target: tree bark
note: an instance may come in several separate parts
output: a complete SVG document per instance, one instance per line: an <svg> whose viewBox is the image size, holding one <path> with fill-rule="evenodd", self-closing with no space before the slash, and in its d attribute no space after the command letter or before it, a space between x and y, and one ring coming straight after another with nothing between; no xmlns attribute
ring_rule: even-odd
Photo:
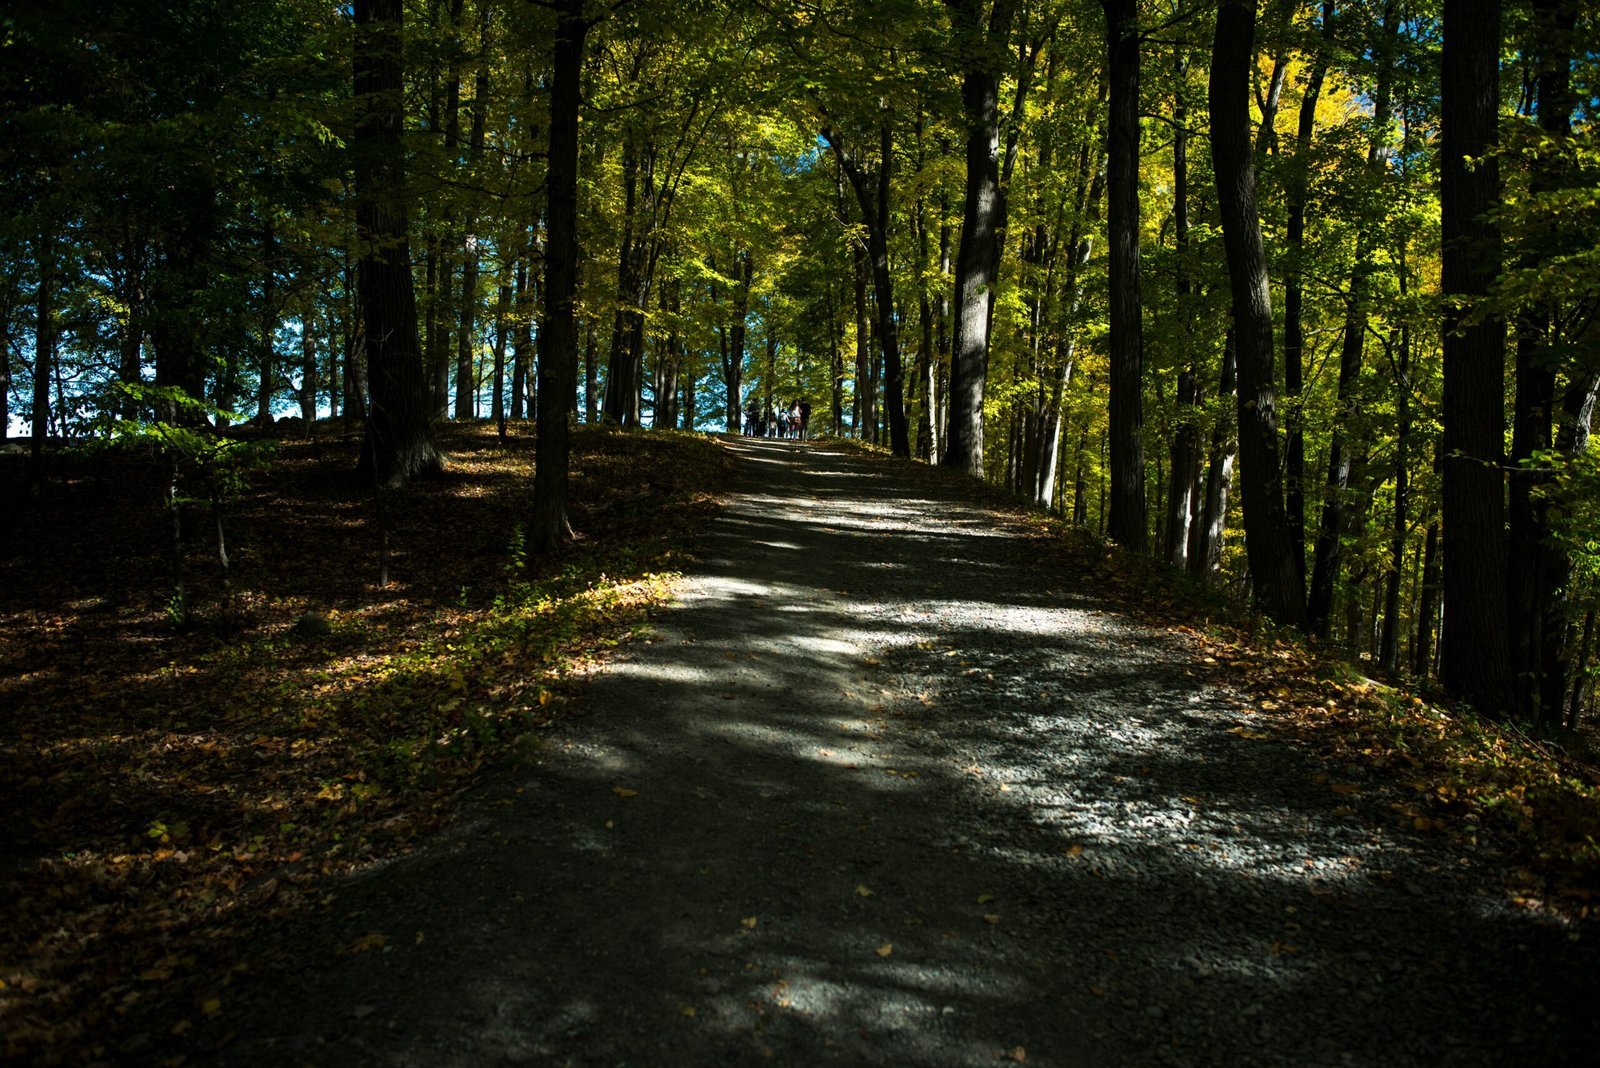
<svg viewBox="0 0 1600 1068"><path fill-rule="evenodd" d="M478 289L480 266L476 206L469 206L465 216L462 249L461 303L456 358L457 369L455 415L457 419L477 416L479 393L476 376ZM493 6L489 0L483 0L480 17L480 38L477 71L474 81L474 97L471 105L468 150L468 167L475 169L482 157L485 140L486 113L489 91L489 64L485 61Z"/></svg>
<svg viewBox="0 0 1600 1068"><path fill-rule="evenodd" d="M547 169L548 231L545 258L545 317L539 334L540 348L537 393L538 413L535 480L528 542L536 551L550 553L572 539L568 508L570 443L569 411L575 398L578 356L575 311L578 248L577 231L580 83L588 25L583 16L584 0L557 0L550 100L551 116Z"/></svg>
<svg viewBox="0 0 1600 1068"><path fill-rule="evenodd" d="M1110 538L1139 553L1145 550L1148 539L1143 442L1143 342L1139 276L1140 249L1139 162L1140 125L1139 118L1140 64L1136 1L1132 0L1103 0L1109 86L1108 157L1109 327Z"/></svg>
<svg viewBox="0 0 1600 1068"><path fill-rule="evenodd" d="M1301 402L1305 348L1303 318L1305 256L1304 241L1305 219L1308 203L1310 155L1315 128L1315 115L1333 46L1335 0L1322 0L1321 40L1314 50L1298 116L1295 152L1286 195L1286 223L1287 265L1284 282L1284 339L1286 412L1285 416L1286 506L1295 544L1303 547L1305 534L1305 465Z"/></svg>
<svg viewBox="0 0 1600 1068"><path fill-rule="evenodd" d="M513 420L522 420L529 407L527 403L527 390L532 352L531 307L527 259L518 259L515 271L515 291L513 303L515 318L512 343L512 372L510 410L509 417Z"/></svg>
<svg viewBox="0 0 1600 1068"><path fill-rule="evenodd" d="M1341 566L1347 493L1349 487L1356 417L1360 407L1358 392L1369 318L1368 303L1375 239L1372 229L1363 229L1357 234L1355 260L1349 284L1337 390L1338 406L1333 427L1323 504L1315 547L1315 559L1308 599L1308 624L1312 633L1325 638ZM1381 182L1388 168L1382 157L1385 127L1389 123L1394 49L1399 35L1394 0L1385 0L1380 28L1386 39L1378 51L1380 57L1373 106L1372 129L1366 160L1367 173L1375 185Z"/></svg>
<svg viewBox="0 0 1600 1068"><path fill-rule="evenodd" d="M1501 271L1501 238L1488 213L1500 204L1497 160L1501 0L1444 0L1441 81L1441 129L1442 289L1447 302L1444 325L1443 440L1443 589L1445 616L1441 676L1446 688L1492 712L1503 709L1510 693L1504 489L1504 322L1490 313L1469 322L1465 305L1485 296Z"/></svg>
<svg viewBox="0 0 1600 1068"><path fill-rule="evenodd" d="M1194 522L1200 515L1200 477L1203 465L1199 417L1200 390L1193 356L1187 368L1180 371L1177 385L1178 425L1173 436L1170 453L1171 480L1168 495L1166 559L1170 566L1186 571ZM1179 51L1175 72L1173 143L1173 215L1177 272L1176 285L1185 346L1193 350L1193 310L1187 258L1189 251L1188 184L1188 114L1186 98L1187 64Z"/></svg>
<svg viewBox="0 0 1600 1068"><path fill-rule="evenodd" d="M1238 444L1234 431L1235 417L1227 408L1233 404L1237 391L1237 361L1234 331L1230 326L1225 339L1218 392L1219 409L1211 436L1200 521L1193 527L1188 562L1190 574L1199 577L1211 577L1219 572L1234 465Z"/></svg>
<svg viewBox="0 0 1600 1068"><path fill-rule="evenodd" d="M259 348L259 383L256 420L263 428L272 425L272 401L275 394L278 375L276 364L276 334L278 322L276 265L277 257L277 239L274 225L269 218L265 225L262 247L263 268Z"/></svg>
<svg viewBox="0 0 1600 1068"><path fill-rule="evenodd" d="M1004 220L1000 186L999 81L1017 5L1015 0L995 0L985 28L979 0L948 0L960 35L966 44L962 94L966 129L966 179L960 242L955 267L955 308L943 463L981 478L984 471L983 405L988 364L989 336Z"/></svg>
<svg viewBox="0 0 1600 1068"><path fill-rule="evenodd" d="M1254 161L1249 128L1249 72L1254 54L1255 0L1222 0L1217 20L1209 86L1215 176L1233 299L1233 318L1238 367L1238 415L1246 547L1257 605L1279 624L1304 626L1305 608L1302 572L1284 504L1282 467L1277 436L1273 325L1265 254L1256 202Z"/></svg>
<svg viewBox="0 0 1600 1068"><path fill-rule="evenodd" d="M508 318L511 310L512 286L503 281L498 288L495 318L495 328L493 352L491 417L502 437L505 432L506 409L505 400L505 383L507 336L509 327Z"/></svg>
<svg viewBox="0 0 1600 1068"><path fill-rule="evenodd" d="M57 339L55 239L54 234L44 233L35 242L35 257L39 278L36 295L32 406L30 428L29 481L32 492L37 494L43 478L43 446L49 432L50 408L49 386Z"/></svg>
<svg viewBox="0 0 1600 1068"><path fill-rule="evenodd" d="M370 410L359 471L380 486L394 486L416 476L439 472L443 460L434 444L430 427L427 383L420 348L409 248L405 157L401 139L403 119L402 1L398 0L356 0L355 100L357 118L353 140L357 233L362 252L356 276L364 318Z"/></svg>

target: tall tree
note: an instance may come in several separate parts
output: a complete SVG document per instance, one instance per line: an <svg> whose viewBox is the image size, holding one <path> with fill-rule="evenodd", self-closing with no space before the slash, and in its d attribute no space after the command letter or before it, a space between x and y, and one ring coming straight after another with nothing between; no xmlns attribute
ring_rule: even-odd
<svg viewBox="0 0 1600 1068"><path fill-rule="evenodd" d="M982 0L949 0L964 63L962 96L966 130L966 179L960 243L956 261L954 323L943 463L981 478L984 467L983 400L988 369L989 337L1004 222L1000 185L999 88L1017 4L1016 0L994 0L985 20Z"/></svg>
<svg viewBox="0 0 1600 1068"><path fill-rule="evenodd" d="M1444 319L1443 438L1443 592L1445 621L1441 641L1441 679L1450 690L1490 709L1502 708L1509 696L1504 479L1505 324L1493 311L1476 308L1500 274L1502 254L1499 230L1489 214L1499 202L1498 135L1501 0L1444 0L1441 81L1440 193L1442 214L1442 289L1448 303Z"/></svg>
<svg viewBox="0 0 1600 1068"><path fill-rule="evenodd" d="M890 126L885 114L879 128L879 159L875 168L865 168L847 148L832 128L825 128L822 134L832 147L853 190L867 227L867 254L870 261L877 316L874 325L884 359L884 403L890 435L891 451L898 456L910 456L910 446L903 397L903 374L899 344L898 323L893 294L893 276L890 270L888 233L891 221L890 182L893 154Z"/></svg>
<svg viewBox="0 0 1600 1068"><path fill-rule="evenodd" d="M1143 338L1139 280L1140 249L1139 168L1140 121L1139 116L1140 63L1136 0L1103 0L1109 85L1107 221L1110 265L1110 348L1109 401L1110 500L1109 537L1132 550L1144 551L1147 538L1143 436Z"/></svg>
<svg viewBox="0 0 1600 1068"><path fill-rule="evenodd" d="M537 551L551 553L573 537L568 512L570 441L569 412L577 389L578 339L574 305L579 251L577 229L580 95L583 59L590 24L583 16L583 0L553 0L556 19L553 47L547 182L547 239L545 251L545 313L539 334L540 354L537 377L538 413L535 478L528 543Z"/></svg>
<svg viewBox="0 0 1600 1068"><path fill-rule="evenodd" d="M442 457L434 444L429 417L428 389L419 342L408 233L408 199L403 142L402 0L356 0L355 90L356 118L353 142L357 235L361 251L356 278L364 320L370 410L360 464L361 473L388 487L442 469Z"/></svg>
<svg viewBox="0 0 1600 1068"><path fill-rule="evenodd" d="M1293 542L1284 503L1282 470L1277 428L1273 325L1266 259L1257 205L1255 166L1250 133L1250 72L1254 60L1255 0L1222 0L1217 17L1209 83L1214 172L1233 302L1234 335L1238 369L1238 415L1246 550L1257 604L1276 622L1300 627L1306 618L1300 547Z"/></svg>

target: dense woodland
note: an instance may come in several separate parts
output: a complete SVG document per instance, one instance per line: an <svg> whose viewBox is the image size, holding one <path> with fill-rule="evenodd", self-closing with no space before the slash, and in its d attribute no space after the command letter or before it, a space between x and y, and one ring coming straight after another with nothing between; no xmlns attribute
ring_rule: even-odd
<svg viewBox="0 0 1600 1068"><path fill-rule="evenodd" d="M36 493L61 448L144 447L170 466L172 507L220 506L267 426L302 434L341 419L366 435L355 492L386 493L448 464L432 437L439 420L538 421L537 469L528 491L531 544L554 551L571 536L567 476L570 423L737 432L745 405L810 400L815 428L983 477L1173 568L1248 596L1273 620L1334 642L1392 674L1433 677L1482 706L1557 725L1590 709L1600 566L1600 463L1590 441L1600 369L1600 157L1595 9L1579 0L1101 0L672 0L263 0L248 4L64 1L8 8L0 48L0 338L5 423L23 440Z"/></svg>

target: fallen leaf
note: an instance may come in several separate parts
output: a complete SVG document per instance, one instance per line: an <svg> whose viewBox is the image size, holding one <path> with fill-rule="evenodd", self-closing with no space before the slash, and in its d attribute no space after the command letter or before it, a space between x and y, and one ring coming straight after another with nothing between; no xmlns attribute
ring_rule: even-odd
<svg viewBox="0 0 1600 1068"><path fill-rule="evenodd" d="M882 958L887 958L893 953L893 945L887 943L877 948L876 954Z"/></svg>
<svg viewBox="0 0 1600 1068"><path fill-rule="evenodd" d="M997 914L985 914L982 918L987 923L991 925L998 925L1001 921L1001 916Z"/></svg>
<svg viewBox="0 0 1600 1068"><path fill-rule="evenodd" d="M638 790L620 786L613 786L612 791L617 797L625 799L637 796Z"/></svg>
<svg viewBox="0 0 1600 1068"><path fill-rule="evenodd" d="M855 889L856 895L863 898L874 896L874 892L865 885L858 885Z"/></svg>
<svg viewBox="0 0 1600 1068"><path fill-rule="evenodd" d="M1355 796L1359 795L1361 791L1359 785L1352 783L1334 783L1329 786L1330 790L1335 793L1342 796Z"/></svg>
<svg viewBox="0 0 1600 1068"><path fill-rule="evenodd" d="M1080 844L1075 844L1062 851L1068 856L1074 858L1080 857L1084 851L1084 847Z"/></svg>
<svg viewBox="0 0 1600 1068"><path fill-rule="evenodd" d="M1020 1045L1011 1049L1007 1055L1010 1060L1016 1063L1024 1063L1027 1059L1026 1049Z"/></svg>
<svg viewBox="0 0 1600 1068"><path fill-rule="evenodd" d="M978 895L977 903L982 904L986 904L995 900L995 895L988 893Z"/></svg>
<svg viewBox="0 0 1600 1068"><path fill-rule="evenodd" d="M686 1017L694 1017L697 1015L697 1011L694 1006L686 1005L680 1009L681 1014Z"/></svg>
<svg viewBox="0 0 1600 1068"><path fill-rule="evenodd" d="M211 997L202 1002L201 1009L202 1013L207 1016L213 1016L220 1012L222 1005L220 998L215 997Z"/></svg>
<svg viewBox="0 0 1600 1068"><path fill-rule="evenodd" d="M758 921L756 916L750 916L742 919L740 922L743 927L747 929L754 929L756 926Z"/></svg>
<svg viewBox="0 0 1600 1068"><path fill-rule="evenodd" d="M383 948L387 942L387 936L379 932L371 932L355 940L342 951L347 955L352 955Z"/></svg>

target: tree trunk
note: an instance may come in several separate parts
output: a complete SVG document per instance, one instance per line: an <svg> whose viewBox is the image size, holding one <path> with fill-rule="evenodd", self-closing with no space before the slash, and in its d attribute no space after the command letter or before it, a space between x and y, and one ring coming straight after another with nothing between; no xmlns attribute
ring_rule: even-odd
<svg viewBox="0 0 1600 1068"><path fill-rule="evenodd" d="M1249 70L1254 57L1255 0L1222 0L1217 20L1209 90L1215 175L1232 293L1239 382L1238 411L1246 548L1257 604L1279 624L1302 626L1306 620L1300 547L1294 544L1284 504L1282 467L1278 444L1272 313L1265 254L1256 202L1254 161L1249 133Z"/></svg>
<svg viewBox="0 0 1600 1068"><path fill-rule="evenodd" d="M531 294L528 287L527 259L518 259L515 270L515 292L513 302L515 321L513 327L510 420L523 420L526 410L526 395L530 358L532 354L531 309Z"/></svg>
<svg viewBox="0 0 1600 1068"><path fill-rule="evenodd" d="M1121 545L1141 553L1147 546L1142 396L1143 384L1143 344L1139 282L1139 141L1140 60L1136 0L1103 0L1109 85L1108 159L1109 327L1110 537Z"/></svg>
<svg viewBox="0 0 1600 1068"><path fill-rule="evenodd" d="M501 436L505 434L506 407L505 402L505 382L508 317L510 313L512 294L512 286L503 282L498 288L496 308L493 353L491 416Z"/></svg>
<svg viewBox="0 0 1600 1068"><path fill-rule="evenodd" d="M865 247L857 242L853 250L853 268L855 327L855 368L852 391L851 433L860 441L869 437L869 412L871 405L871 365L870 332L867 305L867 255Z"/></svg>
<svg viewBox="0 0 1600 1068"><path fill-rule="evenodd" d="M393 486L420 475L439 472L443 462L430 433L427 383L420 350L409 246L405 156L401 138L403 119L402 1L398 0L356 0L355 99L357 120L353 139L357 235L362 252L357 282L365 323L366 353L371 403L359 471L380 486Z"/></svg>
<svg viewBox="0 0 1600 1068"><path fill-rule="evenodd" d="M1441 563L1439 554L1440 524L1434 521L1427 529L1425 540L1420 602L1417 615L1413 670L1418 679L1425 680L1432 674L1434 657L1434 631L1439 618L1441 586Z"/></svg>
<svg viewBox="0 0 1600 1068"><path fill-rule="evenodd" d="M309 308L302 318L301 343L301 381L298 396L305 436L309 438L316 418L319 381L314 326L315 318Z"/></svg>
<svg viewBox="0 0 1600 1068"><path fill-rule="evenodd" d="M57 339L57 323L55 305L55 236L47 233L40 236L35 243L39 279L37 288L31 422L30 427L29 481L32 492L38 493L43 477L43 447L49 431L50 404L49 387Z"/></svg>
<svg viewBox="0 0 1600 1068"><path fill-rule="evenodd" d="M1303 552L1305 525L1305 471L1303 422L1301 411L1305 348L1303 319L1305 255L1304 235L1309 183L1310 155L1315 128L1315 115L1333 46L1335 0L1322 0L1321 40L1314 51L1298 116L1295 154L1289 179L1286 200L1287 265L1284 282L1284 338L1286 411L1285 416L1286 507L1295 545Z"/></svg>
<svg viewBox="0 0 1600 1068"><path fill-rule="evenodd" d="M547 179L548 223L545 263L545 318L540 331L540 355L538 371L536 467L529 541L537 552L550 552L570 541L572 534L568 513L570 437L569 410L574 402L578 354L574 305L579 251L577 233L580 83L588 24L584 17L584 0L556 0L556 27L553 49Z"/></svg>
<svg viewBox="0 0 1600 1068"><path fill-rule="evenodd" d="M442 236L436 233L430 238L437 252L437 288L430 306L427 365L431 378L430 390L433 418L448 418L450 406L451 326L458 313L454 296L454 247L457 237L454 201L447 199L442 215ZM461 85L459 31L464 9L464 0L450 0L449 60L445 104L443 141L448 170L453 171L459 166L460 116L460 93ZM438 116L431 116L430 129L438 131Z"/></svg>
<svg viewBox="0 0 1600 1068"><path fill-rule="evenodd" d="M1501 24L1500 0L1444 0L1441 85L1441 127L1442 291L1448 302L1444 323L1443 444L1444 633L1441 677L1448 689L1492 712L1503 708L1509 695L1504 484L1504 322L1490 313L1470 322L1461 301L1474 302L1486 294L1500 273L1501 243L1496 224L1486 215L1500 204L1497 158Z"/></svg>
<svg viewBox="0 0 1600 1068"><path fill-rule="evenodd" d="M1369 318L1367 304L1371 273L1375 268L1373 231L1365 228L1357 234L1355 261L1349 285L1338 384L1338 405L1331 439L1329 463L1308 603L1308 623L1312 634L1325 637L1341 565L1345 510L1355 421L1362 404L1357 396ZM1381 26L1386 39L1381 47L1366 168L1373 183L1381 182L1388 168L1381 154L1390 114L1392 65L1398 33L1394 0L1385 0Z"/></svg>
<svg viewBox="0 0 1600 1068"><path fill-rule="evenodd" d="M962 94L966 127L966 182L960 242L955 271L955 303L944 463L980 478L984 471L983 405L988 363L989 336L1000 251L1000 235L1004 222L1000 184L999 83L1016 6L1015 0L995 0L986 29L982 24L979 0L950 0L958 31L967 44Z"/></svg>
<svg viewBox="0 0 1600 1068"><path fill-rule="evenodd" d="M1579 727L1581 709L1588 689L1590 660L1593 648L1593 641L1596 628L1596 611L1591 608L1585 615L1566 722L1568 729L1575 730Z"/></svg>
<svg viewBox="0 0 1600 1068"><path fill-rule="evenodd" d="M1171 479L1168 497L1167 536L1167 562L1179 570L1188 570L1188 557L1195 522L1201 515L1200 475L1203 469L1199 416L1200 391L1195 360L1191 354L1187 368L1180 372L1176 392L1178 423L1170 449ZM1194 314L1192 306L1192 286L1189 278L1188 155L1187 63L1179 51L1175 66L1173 150L1173 212L1177 278L1175 284L1183 330L1183 344L1192 352L1194 348Z"/></svg>
<svg viewBox="0 0 1600 1068"><path fill-rule="evenodd" d="M727 331L723 354L723 373L727 396L727 425L729 433L739 433L742 424L743 396L743 376L750 288L753 280L754 257L747 249L736 255L736 279L733 295L732 321Z"/></svg>
<svg viewBox="0 0 1600 1068"><path fill-rule="evenodd" d="M871 257L878 318L876 330L883 359L882 376L883 398L892 454L902 457L910 457L910 446L904 402L903 371L899 347L898 318L895 311L888 248L888 233L891 222L890 182L892 159L891 130L886 119L880 129L880 154L875 223L869 227L869 252ZM865 214L867 205L864 201L862 205Z"/></svg>
<svg viewBox="0 0 1600 1068"><path fill-rule="evenodd" d="M1238 444L1234 429L1234 417L1230 410L1237 391L1235 334L1231 328L1227 332L1221 366L1218 394L1219 409L1211 437L1200 520L1192 529L1193 540L1188 553L1189 572L1198 577L1211 577L1219 574L1234 464Z"/></svg>
<svg viewBox="0 0 1600 1068"><path fill-rule="evenodd" d="M259 383L256 422L263 427L272 426L272 402L275 394L278 374L276 366L276 334L278 323L276 272L277 242L274 224L270 220L266 223L263 241L263 264L259 351Z"/></svg>
<svg viewBox="0 0 1600 1068"><path fill-rule="evenodd" d="M456 357L457 371L455 413L457 419L476 417L478 408L478 383L476 379L478 287L480 269L476 207L469 207L466 213L462 249L461 305ZM493 4L483 0L480 21L480 47L471 108L468 150L468 166L475 169L481 158L485 141L486 112L489 90L489 65L486 61L489 27L493 14Z"/></svg>
<svg viewBox="0 0 1600 1068"><path fill-rule="evenodd" d="M647 214L639 208L641 178L648 186L649 145L641 152L631 131L624 143L622 172L624 196L623 230L618 257L617 306L610 344L605 388L601 414L606 421L621 426L635 426L638 412L633 405L640 370L635 361L638 351L634 342L636 328L642 336L643 312L643 256L645 240L639 231L641 215Z"/></svg>
<svg viewBox="0 0 1600 1068"><path fill-rule="evenodd" d="M1395 471L1390 541L1390 566L1385 578L1383 625L1379 656L1380 663L1391 674L1399 673L1400 665L1399 649L1401 582L1409 520L1409 473L1411 425L1410 334L1408 325L1401 327L1396 366L1396 404ZM1400 290L1403 298L1406 294L1405 263L1402 249Z"/></svg>

